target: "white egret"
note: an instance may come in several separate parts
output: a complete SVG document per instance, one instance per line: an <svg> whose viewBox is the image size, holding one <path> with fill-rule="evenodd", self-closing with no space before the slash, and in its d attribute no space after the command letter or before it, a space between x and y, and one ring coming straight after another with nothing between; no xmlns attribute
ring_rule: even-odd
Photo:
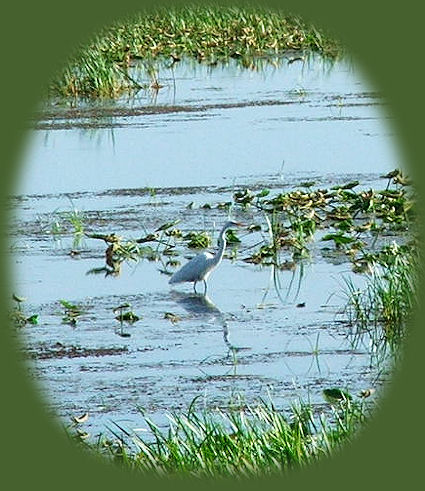
<svg viewBox="0 0 425 491"><path fill-rule="evenodd" d="M216 253L212 254L208 252L204 252L195 256L172 276L169 281L170 284L186 282L194 282L194 290L196 293L196 283L200 281L204 281L204 295L206 294L207 288L206 280L214 269L219 265L223 257L226 245L226 241L225 234L228 229L237 226L242 226L242 224L234 221L227 221L224 225L219 234L218 241L218 249Z"/></svg>

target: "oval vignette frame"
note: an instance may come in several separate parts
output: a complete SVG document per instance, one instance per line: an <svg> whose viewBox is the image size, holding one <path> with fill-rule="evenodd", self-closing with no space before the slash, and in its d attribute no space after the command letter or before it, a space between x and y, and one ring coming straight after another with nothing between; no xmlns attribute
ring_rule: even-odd
<svg viewBox="0 0 425 491"><path fill-rule="evenodd" d="M419 73L420 19L419 9L399 11L361 0L347 13L347 6L342 10L336 1L315 2L299 0L276 1L268 0L262 6L294 12L323 27L330 28L355 55L371 86L383 93L402 155L419 193L423 194L424 171L418 165L421 148L420 130L421 124L419 109L424 81ZM25 147L25 134L22 130L40 98L43 84L74 46L82 42L103 26L145 7L182 4L186 2L122 0L118 5L75 1L65 12L56 8L54 1L46 0L25 8L24 16L17 3L10 6L9 22L5 29L3 67L6 73L2 78L3 94L7 94L3 133L6 137L3 177L4 194L9 192L16 178L22 151ZM291 471L281 478L266 483L271 486L292 485L305 486L322 484L329 490L352 484L356 487L378 483L388 489L399 487L419 474L420 448L423 432L421 423L421 367L419 351L425 334L416 328L406 345L404 363L393 374L391 386L387 388L372 419L355 440L331 458L309 466L302 470ZM16 347L7 329L2 328L2 373L6 388L2 405L2 417L7 464L2 479L13 479L14 487L19 488L28 485L47 488L65 485L74 488L84 482L110 489L125 485L142 485L146 479L104 463L73 448L49 421L36 388L27 378L25 368L16 355ZM7 282L3 282L3 313L7 313L9 292ZM180 481L187 488L200 486L198 481L188 482ZM9 265L3 264L3 279L10 277ZM421 322L422 304L415 320L418 327ZM243 2L220 2L229 5Z"/></svg>

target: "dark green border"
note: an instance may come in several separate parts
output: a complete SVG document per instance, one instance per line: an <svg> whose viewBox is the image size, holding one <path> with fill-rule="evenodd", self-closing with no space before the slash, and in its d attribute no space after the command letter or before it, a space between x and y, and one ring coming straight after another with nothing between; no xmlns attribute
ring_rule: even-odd
<svg viewBox="0 0 425 491"><path fill-rule="evenodd" d="M387 110L394 119L394 132L398 135L403 163L407 165L422 197L424 189L423 142L424 87L423 64L422 11L418 2L406 1L400 3L357 0L353 2L323 0L319 1L294 0L280 1L269 0L266 5L297 13L321 26L329 28L349 47L374 88L382 92L389 102ZM73 0L69 2L39 0L31 3L9 2L7 13L3 11L1 72L2 118L3 197L11 190L25 146L25 125L40 98L48 76L59 67L73 46L107 23L150 5L157 6L168 2L156 0L120 0L116 2ZM421 470L424 436L423 409L423 362L424 332L422 328L422 305L405 354L402 370L395 374L372 424L368 425L354 443L333 458L286 476L280 480L266 483L271 487L295 486L299 489L312 488L340 489L363 488L398 489L422 481ZM140 478L84 455L68 444L48 419L32 384L26 379L25 369L20 363L8 331L6 322L8 265L3 262L4 287L2 293L1 365L2 387L1 417L3 458L1 480L12 486L4 489L71 489L84 489L95 486L99 489L117 489L129 486L151 485ZM199 489L199 483L186 482L184 486ZM3 252L8 245L4 242L2 246Z"/></svg>

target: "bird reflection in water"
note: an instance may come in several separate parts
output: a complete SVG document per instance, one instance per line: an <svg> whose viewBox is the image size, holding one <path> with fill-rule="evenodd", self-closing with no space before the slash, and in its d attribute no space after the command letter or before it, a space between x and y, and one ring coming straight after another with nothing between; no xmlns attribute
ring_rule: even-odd
<svg viewBox="0 0 425 491"><path fill-rule="evenodd" d="M226 345L230 351L234 352L242 350L247 348L235 347L229 340L229 331L227 322L223 313L212 301L207 295L199 294L196 293L186 294L174 291L172 294L173 299L187 311L197 317L209 320L213 320L217 319L223 330L223 338Z"/></svg>

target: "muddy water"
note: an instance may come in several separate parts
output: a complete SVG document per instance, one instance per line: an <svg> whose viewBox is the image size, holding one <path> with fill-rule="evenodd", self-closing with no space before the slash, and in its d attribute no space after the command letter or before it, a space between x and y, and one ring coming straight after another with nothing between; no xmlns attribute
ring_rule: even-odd
<svg viewBox="0 0 425 491"><path fill-rule="evenodd" d="M240 69L234 64L212 68L186 62L160 70L161 91L142 91L133 99L78 108L58 107L43 110L32 131L20 185L11 201L15 211L11 233L16 293L26 298L25 313L39 313L39 324L21 329L31 377L39 381L48 411L67 424L72 416L90 413L84 426L93 436L115 423L144 432L147 428L137 409L142 408L161 425L166 423L166 411L185 410L196 396L203 407L226 406L235 401L253 403L270 395L277 407L286 408L298 397L322 405L322 389L337 386L356 394L363 389L381 387L383 363L377 363L367 337L354 344L344 313L343 278L352 278L361 285L362 277L351 272L351 265L318 245L303 269L279 271L277 284L270 268L244 262L252 246L266 238L264 218L252 213L239 218L262 226L263 232L240 233L241 242L234 262L226 258L209 280L208 297L194 294L189 284L170 289L163 263L145 260L123 264L120 276L105 275L105 246L102 241L86 238L76 245L71 231L51 233L59 212L77 209L84 213L86 232L115 233L135 239L176 218L182 230L207 230L215 236L228 214L223 209L201 207L231 200L235 188L283 190L297 188L303 180L315 181L314 187L325 187L358 179L365 188L386 186L378 176L400 165L380 98L360 78L349 62L343 61L330 65L317 57L297 62L285 57L275 66L268 65L256 71ZM132 325L117 322L113 309L126 301L141 319ZM79 305L82 310L76 325L64 324L61 298ZM181 252L189 258L194 252L182 247Z"/></svg>

